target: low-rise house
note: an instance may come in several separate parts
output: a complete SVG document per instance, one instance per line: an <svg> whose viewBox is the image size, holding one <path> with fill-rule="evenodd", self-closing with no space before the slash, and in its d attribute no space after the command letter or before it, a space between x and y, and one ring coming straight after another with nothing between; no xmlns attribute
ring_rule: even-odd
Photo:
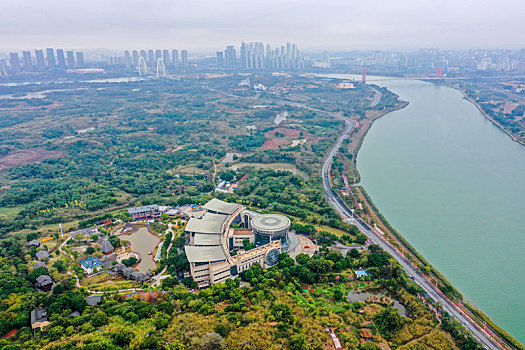
<svg viewBox="0 0 525 350"><path fill-rule="evenodd" d="M89 276L99 272L103 270L103 266L104 266L103 262L99 259L95 257L89 257L84 260L80 262L80 264L84 271L85 275Z"/></svg>
<svg viewBox="0 0 525 350"><path fill-rule="evenodd" d="M89 242L93 240L92 236L96 235L99 236L100 234L100 230L99 232L98 227L94 226L95 227L86 228L73 232L72 237L73 238L77 240Z"/></svg>
<svg viewBox="0 0 525 350"><path fill-rule="evenodd" d="M25 246L30 248L31 247L36 247L36 248L40 247L41 243L40 240L36 239L32 240L25 244Z"/></svg>
<svg viewBox="0 0 525 350"><path fill-rule="evenodd" d="M33 267L35 269L39 268L43 268L47 269L48 268L46 264L43 262L38 262L34 264Z"/></svg>
<svg viewBox="0 0 525 350"><path fill-rule="evenodd" d="M100 295L92 295L94 296L89 296L85 299L88 306L94 306L100 304L102 301L102 296Z"/></svg>
<svg viewBox="0 0 525 350"><path fill-rule="evenodd" d="M97 242L101 245L101 249L102 253L106 255L114 252L114 248L110 242L108 236L104 236Z"/></svg>
<svg viewBox="0 0 525 350"><path fill-rule="evenodd" d="M36 329L37 328L41 329L46 326L50 324L48 317L47 310L45 309L34 309L31 313L31 325L32 329Z"/></svg>
<svg viewBox="0 0 525 350"><path fill-rule="evenodd" d="M150 274L141 273L137 271L130 267L128 267L121 263L117 263L114 267L114 272L123 276L128 279L131 279L139 282L143 282L147 281L150 277Z"/></svg>
<svg viewBox="0 0 525 350"><path fill-rule="evenodd" d="M37 260L40 261L47 259L49 256L49 255L48 251L42 250L41 250L37 252L36 253L35 255Z"/></svg>
<svg viewBox="0 0 525 350"><path fill-rule="evenodd" d="M49 291L52 289L54 282L52 278L48 275L41 275L36 278L35 287L43 291Z"/></svg>
<svg viewBox="0 0 525 350"><path fill-rule="evenodd" d="M159 206L155 204L156 205L150 205L138 207L128 208L128 212L132 218L133 221L147 219L152 219L159 218L161 213L160 214Z"/></svg>

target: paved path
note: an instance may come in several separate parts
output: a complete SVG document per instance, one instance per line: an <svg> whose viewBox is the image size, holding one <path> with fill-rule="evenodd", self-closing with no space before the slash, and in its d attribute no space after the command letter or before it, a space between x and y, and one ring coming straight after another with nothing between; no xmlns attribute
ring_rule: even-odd
<svg viewBox="0 0 525 350"><path fill-rule="evenodd" d="M495 342L480 328L471 321L467 316L439 291L403 256L389 244L376 232L368 227L364 222L357 218L356 226L375 243L397 260L411 278L419 285L423 288L429 297L443 306L443 309L460 321L483 345L489 349L499 349ZM348 118L341 116L336 117L345 121L346 125L345 129L329 152L322 166L322 183L327 199L344 221L350 223L350 219L353 214L343 201L340 199L331 186L329 179L329 171L334 157L338 151L343 141L347 137L355 122Z"/></svg>
<svg viewBox="0 0 525 350"><path fill-rule="evenodd" d="M170 276L169 274L167 275L163 275L166 271L167 270L167 266L165 266L161 272L160 272L156 275L152 277L153 281L154 282L150 285L153 287L160 286L162 280ZM169 245L166 252L166 256L168 256L171 249L172 249L174 236L175 234L173 230L173 225L170 221L168 224L168 228L165 233L166 234L169 232L173 233L172 234L172 240Z"/></svg>
<svg viewBox="0 0 525 350"><path fill-rule="evenodd" d="M378 90L374 88L371 89L374 91L374 95L373 100L370 105L370 107L375 107L380 102L382 95L382 93Z"/></svg>

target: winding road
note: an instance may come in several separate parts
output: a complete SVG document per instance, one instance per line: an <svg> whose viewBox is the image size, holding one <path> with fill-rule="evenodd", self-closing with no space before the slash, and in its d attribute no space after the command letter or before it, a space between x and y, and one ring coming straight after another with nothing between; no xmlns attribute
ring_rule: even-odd
<svg viewBox="0 0 525 350"><path fill-rule="evenodd" d="M360 219L355 216L355 221L351 219L353 214L347 206L339 197L333 189L329 180L329 172L334 157L338 151L344 139L348 138L349 133L355 125L355 121L346 117L340 116L336 116L337 119L344 120L346 124L345 129L329 152L322 166L322 182L324 191L329 202L332 206L345 222L354 224L377 245L396 259L410 277L426 292L428 297L432 298L435 302L440 303L445 311L452 315L458 320L480 341L482 345L489 349L499 349L501 348L481 329L476 325L456 306L447 298L433 285L401 254L382 238L378 233L373 230Z"/></svg>

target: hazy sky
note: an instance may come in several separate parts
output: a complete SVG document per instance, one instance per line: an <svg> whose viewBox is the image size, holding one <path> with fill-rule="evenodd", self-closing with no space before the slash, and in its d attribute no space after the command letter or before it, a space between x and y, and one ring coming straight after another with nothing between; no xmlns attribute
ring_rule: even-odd
<svg viewBox="0 0 525 350"><path fill-rule="evenodd" d="M0 0L0 47L17 49L54 47L75 48L186 48L193 51L210 52L221 49L227 44L237 44L242 40L275 43L296 42L301 49L410 49L422 47L457 48L525 48L525 0L327 0L323 1L305 0L149 0Z"/></svg>

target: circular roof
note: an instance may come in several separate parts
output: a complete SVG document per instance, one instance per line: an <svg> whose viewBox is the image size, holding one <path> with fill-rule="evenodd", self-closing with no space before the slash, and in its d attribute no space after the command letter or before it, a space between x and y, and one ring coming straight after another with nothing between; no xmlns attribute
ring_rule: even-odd
<svg viewBox="0 0 525 350"><path fill-rule="evenodd" d="M257 217L252 220L252 227L256 229L268 231L276 231L288 228L290 225L290 220L286 217L282 215L276 214L265 214Z"/></svg>

